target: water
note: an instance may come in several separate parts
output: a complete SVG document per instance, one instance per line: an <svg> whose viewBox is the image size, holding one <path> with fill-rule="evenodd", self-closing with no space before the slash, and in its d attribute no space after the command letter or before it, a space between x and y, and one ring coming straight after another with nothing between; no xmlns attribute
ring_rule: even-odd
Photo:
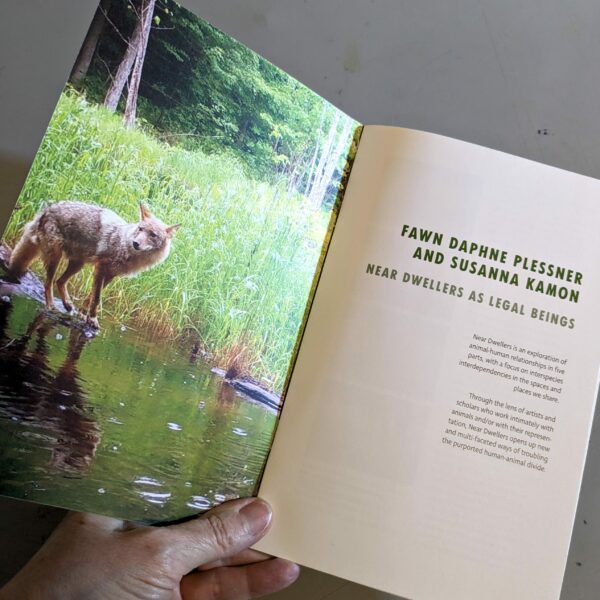
<svg viewBox="0 0 600 600"><path fill-rule="evenodd" d="M203 511L225 500L254 494L276 423L276 415L270 409L239 395L203 364L168 342L156 342L105 319L99 336L90 339L80 330L65 326L46 314L37 302L13 296L9 301L0 298L0 494L73 509L99 513L132 520L172 520Z"/></svg>

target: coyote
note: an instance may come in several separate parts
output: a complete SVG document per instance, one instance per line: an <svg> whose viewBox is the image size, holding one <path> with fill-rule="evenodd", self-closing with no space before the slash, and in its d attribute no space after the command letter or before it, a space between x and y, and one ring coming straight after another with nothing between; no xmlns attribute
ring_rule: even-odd
<svg viewBox="0 0 600 600"><path fill-rule="evenodd" d="M8 276L18 281L23 276L34 259L40 255L46 269L45 294L46 307L53 308L53 285L57 270L62 257L66 258L67 266L56 282L58 293L66 311L71 312L73 307L67 288L67 281L88 263L94 264L94 274L92 290L84 303L87 323L95 328L99 327L97 313L102 289L116 276L133 275L149 268L165 260L169 254L172 237L180 225L167 226L149 212L144 204L140 202L140 219L138 223L129 224L111 210L96 205L70 201L61 201L40 210L33 220L26 224L22 236L12 252L8 266Z"/></svg>

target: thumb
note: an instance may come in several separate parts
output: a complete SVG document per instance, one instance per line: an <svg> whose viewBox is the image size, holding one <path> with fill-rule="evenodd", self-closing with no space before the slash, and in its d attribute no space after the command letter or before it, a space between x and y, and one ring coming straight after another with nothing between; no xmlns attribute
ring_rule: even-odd
<svg viewBox="0 0 600 600"><path fill-rule="evenodd" d="M237 500L223 504L200 517L191 521L166 528L167 534L164 542L171 546L181 568L182 576L202 565L236 555L261 539L269 526L272 514L270 506L261 499L250 498Z"/></svg>

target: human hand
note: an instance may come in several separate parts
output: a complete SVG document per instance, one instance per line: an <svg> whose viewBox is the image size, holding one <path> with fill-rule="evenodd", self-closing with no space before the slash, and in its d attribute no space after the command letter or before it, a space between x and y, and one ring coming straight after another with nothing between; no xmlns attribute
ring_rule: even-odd
<svg viewBox="0 0 600 600"><path fill-rule="evenodd" d="M76 513L69 514L31 561L0 591L0 600L244 600L281 590L294 582L299 574L299 566L281 559L272 559L248 548L265 535L271 520L271 510L263 500L243 499L226 503L191 521L166 527L135 526L123 521L95 515Z"/></svg>

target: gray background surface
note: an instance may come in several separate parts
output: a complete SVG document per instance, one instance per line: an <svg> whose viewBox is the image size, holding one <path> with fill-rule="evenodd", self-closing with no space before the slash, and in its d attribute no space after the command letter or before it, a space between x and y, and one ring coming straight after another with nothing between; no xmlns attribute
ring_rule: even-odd
<svg viewBox="0 0 600 600"><path fill-rule="evenodd" d="M419 0L221 0L217 1L187 0L184 4L280 66L362 123L398 125L444 134L600 178L600 35L600 3L589 0L528 0ZM97 0L1 0L0 11L0 224L21 184L94 11ZM600 588L600 473L599 426L596 418L561 600L596 599ZM62 516L61 511L0 499L0 581L6 580L28 558ZM306 569L299 583L274 599L382 600L392 597Z"/></svg>

